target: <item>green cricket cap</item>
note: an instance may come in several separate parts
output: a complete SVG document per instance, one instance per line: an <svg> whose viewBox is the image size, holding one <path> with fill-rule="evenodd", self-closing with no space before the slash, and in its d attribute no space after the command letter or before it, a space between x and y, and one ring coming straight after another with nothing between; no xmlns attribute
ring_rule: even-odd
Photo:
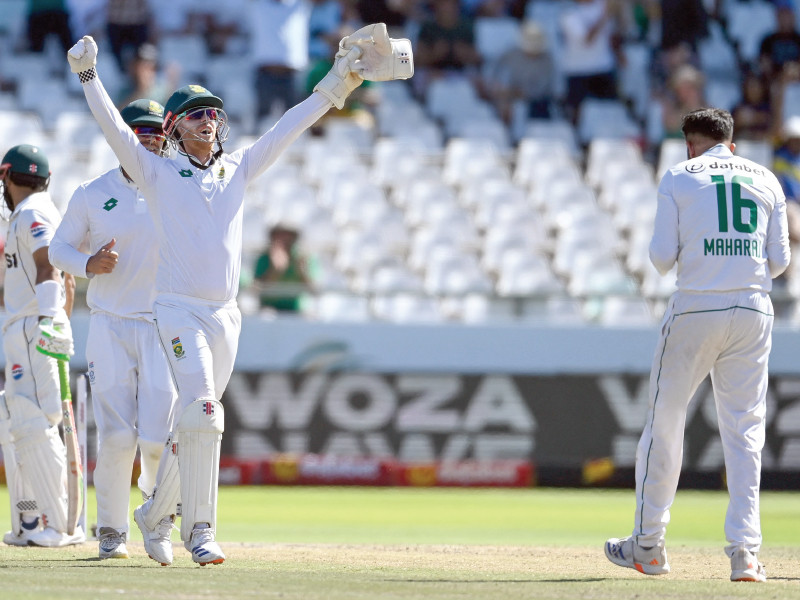
<svg viewBox="0 0 800 600"><path fill-rule="evenodd" d="M129 127L146 126L161 129L163 124L164 112L164 107L159 103L152 100L144 99L138 99L125 106L120 112L123 119Z"/></svg>
<svg viewBox="0 0 800 600"><path fill-rule="evenodd" d="M44 153L39 147L27 144L22 144L13 147L7 151L2 160L1 165L8 168L10 172L38 176L44 178L48 178L50 174L48 160Z"/></svg>

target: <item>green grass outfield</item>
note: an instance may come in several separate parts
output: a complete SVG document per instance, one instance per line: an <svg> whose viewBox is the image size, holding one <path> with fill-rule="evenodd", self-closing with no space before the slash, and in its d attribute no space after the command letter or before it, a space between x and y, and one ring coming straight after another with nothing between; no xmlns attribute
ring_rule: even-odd
<svg viewBox="0 0 800 600"><path fill-rule="evenodd" d="M762 493L762 522L764 538L761 560L766 564L769 581L765 584L730 583L728 559L723 555L723 526L727 497L723 492L680 491L673 509L666 543L673 572L663 577L649 577L609 564L601 548L606 537L627 535L632 527L633 490L566 489L538 488L525 490L309 487L223 487L220 491L218 538L229 558L223 566L195 566L174 532L175 562L169 567L161 567L145 555L137 527L131 527L130 560L97 561L97 542L61 549L0 547L0 598L103 598L116 597L189 599L281 598L286 600L431 598L435 599L596 598L620 600L639 598L800 598L800 494L784 492ZM5 530L8 523L7 491L1 487L0 523ZM89 523L95 522L94 495L90 496ZM132 508L137 504L138 492L132 489Z"/></svg>

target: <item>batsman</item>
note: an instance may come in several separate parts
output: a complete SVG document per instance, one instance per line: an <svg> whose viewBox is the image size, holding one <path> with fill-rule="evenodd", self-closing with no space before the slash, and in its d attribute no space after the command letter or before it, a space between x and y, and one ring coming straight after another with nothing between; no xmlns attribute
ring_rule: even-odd
<svg viewBox="0 0 800 600"><path fill-rule="evenodd" d="M253 143L228 154L222 149L228 134L228 122L222 99L200 85L188 85L175 91L165 105L163 131L176 151L176 157L161 157L148 152L125 123L111 101L96 72L97 45L90 36L85 36L67 52L71 70L78 75L90 108L121 166L143 194L156 228L159 256L153 313L161 342L166 352L178 395L175 426L160 462L154 495L133 513L142 532L147 554L164 566L174 562L170 534L179 502L181 506L180 536L193 561L201 565L220 564L227 558L216 540L217 501L220 447L225 417L221 400L233 369L241 326L241 315L236 302L241 265L243 205L246 186L269 167L290 144L332 107L342 108L348 95L366 79L377 81L411 78L414 70L410 41L389 39L384 23L364 26L341 41L330 72L318 83L310 97L288 111L276 124Z"/></svg>
<svg viewBox="0 0 800 600"><path fill-rule="evenodd" d="M47 191L50 179L49 162L40 148L25 143L8 149L0 165L0 182L5 208L10 212L5 250L6 270L4 297L7 317L3 327L3 345L6 358L6 388L0 395L0 438L11 505L11 529L2 540L9 545L58 547L84 542L85 534L77 524L79 500L67 492L68 475L67 454L58 429L63 417L59 369L74 351L68 316L71 311L74 282L70 274L66 278L49 262L48 247L61 218ZM67 418L64 431L69 435L71 428Z"/></svg>

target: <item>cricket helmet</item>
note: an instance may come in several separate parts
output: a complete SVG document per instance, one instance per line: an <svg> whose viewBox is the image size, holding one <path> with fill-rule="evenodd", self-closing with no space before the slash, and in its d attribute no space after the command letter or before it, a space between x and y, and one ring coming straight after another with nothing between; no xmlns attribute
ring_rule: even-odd
<svg viewBox="0 0 800 600"><path fill-rule="evenodd" d="M223 107L223 103L222 99L214 95L205 88L199 85L191 84L182 87L175 91L167 101L164 109L165 113L163 123L163 130L168 137L172 137L175 132L175 127L178 121L189 111L194 108L209 107L221 110Z"/></svg>

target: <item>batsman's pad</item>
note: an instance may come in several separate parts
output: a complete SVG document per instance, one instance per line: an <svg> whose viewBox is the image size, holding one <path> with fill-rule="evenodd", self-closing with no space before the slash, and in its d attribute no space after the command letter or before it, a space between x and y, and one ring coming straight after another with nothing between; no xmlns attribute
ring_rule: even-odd
<svg viewBox="0 0 800 600"><path fill-rule="evenodd" d="M179 447L178 461L179 463L182 510L181 519L181 537L184 542L189 541L195 523L207 522L215 531L221 437L224 429L224 411L221 403L211 398L203 398L194 401L184 409L180 416L177 426L177 436Z"/></svg>
<svg viewBox="0 0 800 600"><path fill-rule="evenodd" d="M361 51L360 57L351 65L351 70L366 80L373 81L386 81L411 78L414 74L413 51L410 40L404 38L394 39L389 37L385 24L379 23L365 26L340 41L340 49L349 49L357 46Z"/></svg>
<svg viewBox="0 0 800 600"><path fill-rule="evenodd" d="M156 486L151 501L145 504L143 510L145 523L149 529L153 530L164 517L176 514L181 492L178 454L179 450L178 444L172 433L168 439L158 467L156 478Z"/></svg>
<svg viewBox="0 0 800 600"><path fill-rule="evenodd" d="M15 396L7 399L9 411L11 415L11 432L18 461L18 467L23 477L30 485L45 526L49 526L60 532L66 532L68 525L67 512L68 508L66 455L65 448L57 427L50 425L45 414L33 401L21 396Z"/></svg>
<svg viewBox="0 0 800 600"><path fill-rule="evenodd" d="M4 391L0 391L0 450L2 451L5 475L9 496L10 503L11 531L18 534L22 527L22 512L34 512L38 509L30 486L26 485L21 472L18 467L15 451L11 434L11 426L10 415L6 406Z"/></svg>

